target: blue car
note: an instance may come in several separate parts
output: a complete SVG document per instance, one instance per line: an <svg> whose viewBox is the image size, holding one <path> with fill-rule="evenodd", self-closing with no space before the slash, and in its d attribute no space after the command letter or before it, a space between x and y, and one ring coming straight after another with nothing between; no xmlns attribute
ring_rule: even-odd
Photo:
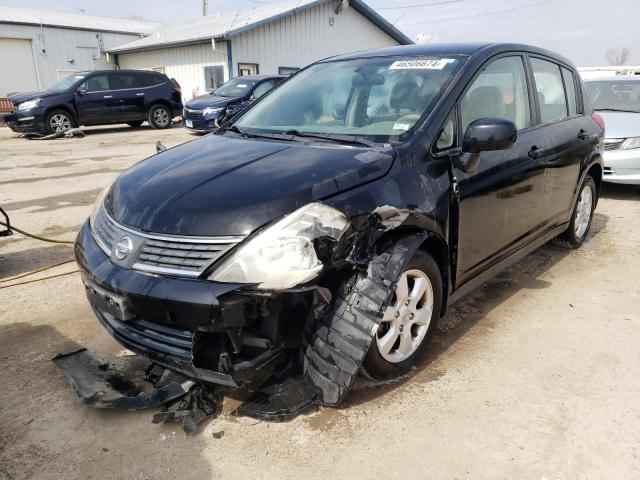
<svg viewBox="0 0 640 480"><path fill-rule="evenodd" d="M183 112L183 121L186 128L195 132L207 132L215 130L225 117L238 112L243 109L253 101L263 95L286 77L282 75L252 75L233 78L208 94L199 96L186 102Z"/></svg>

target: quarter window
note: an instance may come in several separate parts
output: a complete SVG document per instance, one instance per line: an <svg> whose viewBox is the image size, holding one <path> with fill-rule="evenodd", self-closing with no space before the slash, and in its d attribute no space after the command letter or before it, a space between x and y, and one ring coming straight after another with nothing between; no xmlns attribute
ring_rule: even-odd
<svg viewBox="0 0 640 480"><path fill-rule="evenodd" d="M561 67L562 74L564 81L568 103L568 110L569 116L576 115L577 113L577 104L576 91L574 77L573 73L567 68Z"/></svg>
<svg viewBox="0 0 640 480"><path fill-rule="evenodd" d="M565 92L563 86L563 82L559 65L554 63L536 58L531 58L531 64L536 86L542 124L556 121L567 117L567 105ZM575 91L574 93L574 104L575 102Z"/></svg>
<svg viewBox="0 0 640 480"><path fill-rule="evenodd" d="M528 90L523 62L521 56L512 56L498 59L489 64L475 80L463 98L461 105L462 131L463 133L471 122L482 118L493 117L506 119L512 121L518 130L526 128L531 125Z"/></svg>

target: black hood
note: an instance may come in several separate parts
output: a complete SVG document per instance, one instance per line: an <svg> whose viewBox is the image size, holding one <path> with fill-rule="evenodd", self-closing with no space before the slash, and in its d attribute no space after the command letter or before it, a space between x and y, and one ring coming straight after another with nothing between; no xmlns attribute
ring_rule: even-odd
<svg viewBox="0 0 640 480"><path fill-rule="evenodd" d="M245 234L312 201L322 199L385 175L392 165L395 151L390 147L375 149L328 144L312 145L294 142L265 141L218 135L209 135L146 159L123 173L118 179L106 200L106 207L111 216L119 223L150 232L171 234L216 236Z"/></svg>
<svg viewBox="0 0 640 480"><path fill-rule="evenodd" d="M7 98L16 105L20 103L38 98L42 98L59 94L64 92L60 92L49 90L43 91L21 92L8 93Z"/></svg>
<svg viewBox="0 0 640 480"><path fill-rule="evenodd" d="M206 107L210 107L217 108L226 106L239 100L239 97L225 97L206 94L207 95L202 95L192 99L186 102L185 106L189 108L196 109L200 110Z"/></svg>

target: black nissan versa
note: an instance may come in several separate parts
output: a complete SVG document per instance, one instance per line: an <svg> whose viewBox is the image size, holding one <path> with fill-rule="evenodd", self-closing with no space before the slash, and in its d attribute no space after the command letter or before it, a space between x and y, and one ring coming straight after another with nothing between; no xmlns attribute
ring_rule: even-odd
<svg viewBox="0 0 640 480"><path fill-rule="evenodd" d="M75 251L91 305L101 323L122 345L162 366L200 382L236 387L263 382L270 387L254 400L258 403L277 397L273 410L288 411L313 403L336 405L344 398L359 371L378 380L405 373L428 346L429 337L448 306L510 264L550 240L565 248L578 248L587 238L602 179L603 122L592 112L576 69L569 61L547 50L515 44L445 44L396 47L337 56L311 65L273 89L218 132L150 157L125 172L101 195L90 218L78 236Z"/></svg>
<svg viewBox="0 0 640 480"><path fill-rule="evenodd" d="M46 91L17 93L9 94L8 98L15 106L15 113L5 116L4 120L13 131L20 133L50 133L61 132L82 125L101 125L119 123L127 123L133 127L139 127L146 119L153 128L170 128L172 118L181 114L182 106L180 85L162 73L132 70L101 70L103 71L78 72L61 80Z"/></svg>

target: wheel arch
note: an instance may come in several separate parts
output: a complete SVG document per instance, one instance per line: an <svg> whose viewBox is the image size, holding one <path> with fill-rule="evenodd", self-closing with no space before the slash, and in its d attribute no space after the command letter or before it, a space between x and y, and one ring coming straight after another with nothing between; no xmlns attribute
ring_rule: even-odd
<svg viewBox="0 0 640 480"><path fill-rule="evenodd" d="M65 105L53 105L45 109L44 116L45 120L50 113L55 110L60 110L64 111L70 115L76 126L79 126L79 121L78 117L74 111L69 106Z"/></svg>
<svg viewBox="0 0 640 480"><path fill-rule="evenodd" d="M151 101L147 110L147 115L148 117L149 113L154 106L158 105L162 105L168 108L171 114L171 116L172 120L175 115L175 113L172 106L170 102L162 98L159 98Z"/></svg>

